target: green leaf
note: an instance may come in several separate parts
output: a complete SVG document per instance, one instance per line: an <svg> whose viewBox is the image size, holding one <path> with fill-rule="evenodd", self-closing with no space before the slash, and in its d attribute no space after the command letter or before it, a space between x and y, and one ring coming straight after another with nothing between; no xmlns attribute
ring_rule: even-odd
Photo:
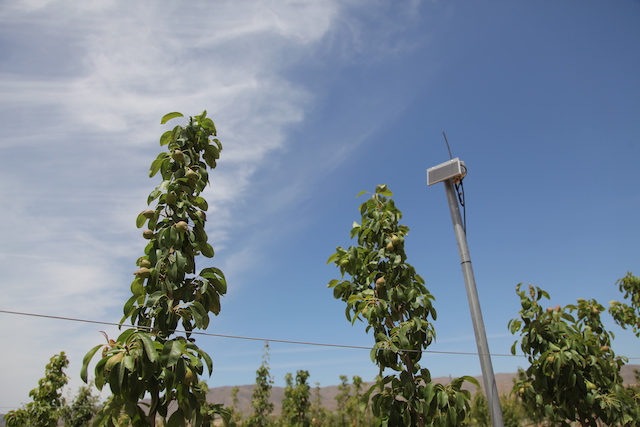
<svg viewBox="0 0 640 427"><path fill-rule="evenodd" d="M155 176L160 169L161 166L164 160L165 159L157 159L152 162L149 172L149 177L151 177Z"/></svg>
<svg viewBox="0 0 640 427"><path fill-rule="evenodd" d="M153 341L148 334L143 332L138 332L138 337L142 342L145 352L149 361L153 363L157 360L158 355Z"/></svg>
<svg viewBox="0 0 640 427"><path fill-rule="evenodd" d="M91 349L84 357L83 359L83 363L82 368L80 374L82 380L86 383L88 382L87 379L87 371L88 365L95 354L99 349L103 347L103 346L104 345L100 344Z"/></svg>
<svg viewBox="0 0 640 427"><path fill-rule="evenodd" d="M183 409L178 408L170 417L166 425L168 427L184 427L185 425L185 416L182 410Z"/></svg>
<svg viewBox="0 0 640 427"><path fill-rule="evenodd" d="M176 338L165 343L163 350L163 356L166 360L165 365L168 367L175 365L180 358L182 354L184 346L182 342Z"/></svg>
<svg viewBox="0 0 640 427"><path fill-rule="evenodd" d="M137 217L136 220L136 224L137 228L141 228L145 223L147 219L141 212Z"/></svg>
<svg viewBox="0 0 640 427"><path fill-rule="evenodd" d="M209 375L211 375L213 370L213 365L212 360L208 354L203 350L199 348L196 348L197 353L201 356L202 359L204 359L206 365L209 373Z"/></svg>
<svg viewBox="0 0 640 427"><path fill-rule="evenodd" d="M339 253L334 253L334 254L330 256L326 263L327 264L329 264L334 261L339 257Z"/></svg>
<svg viewBox="0 0 640 427"><path fill-rule="evenodd" d="M132 328L131 328L124 331L118 336L117 341L118 343L123 344L127 342L130 336L134 334L137 330Z"/></svg>
<svg viewBox="0 0 640 427"><path fill-rule="evenodd" d="M386 184L381 184L376 187L375 191L378 195L379 194L389 197L393 197L393 193L388 189Z"/></svg>
<svg viewBox="0 0 640 427"><path fill-rule="evenodd" d="M161 146L166 145L170 143L172 139L171 137L173 132L171 130L164 132L160 139L160 144Z"/></svg>
<svg viewBox="0 0 640 427"><path fill-rule="evenodd" d="M199 196L195 198L194 197L193 204L202 210L206 211L207 209L208 211L208 204L206 200L202 197Z"/></svg>
<svg viewBox="0 0 640 427"><path fill-rule="evenodd" d="M208 279L209 283L213 286L218 293L218 294L222 295L226 294L227 290L227 285L225 280L215 279Z"/></svg>
<svg viewBox="0 0 640 427"><path fill-rule="evenodd" d="M133 295L137 297L138 296L143 295L144 291L144 287L143 285L144 279L139 278L141 277L136 277L133 281L131 285L131 291Z"/></svg>
<svg viewBox="0 0 640 427"><path fill-rule="evenodd" d="M161 193L157 188L150 193L148 197L147 202L148 205L152 203L151 202L160 196Z"/></svg>
<svg viewBox="0 0 640 427"><path fill-rule="evenodd" d="M202 242L199 246L199 247L203 256L210 258L214 257L214 251L211 245L207 243L202 244Z"/></svg>
<svg viewBox="0 0 640 427"><path fill-rule="evenodd" d="M140 296L134 295L133 294L125 304L123 308L123 313L124 315L120 322L122 324L131 314L134 309L134 303L137 299Z"/></svg>
<svg viewBox="0 0 640 427"><path fill-rule="evenodd" d="M164 124L168 121L174 118L180 117L184 117L185 116L181 113L177 112L171 112L173 113L169 113L162 117L160 124Z"/></svg>
<svg viewBox="0 0 640 427"><path fill-rule="evenodd" d="M359 192L356 197L357 198L364 194L368 193L368 191L364 190L360 192Z"/></svg>
<svg viewBox="0 0 640 427"><path fill-rule="evenodd" d="M476 386L476 387L480 387L480 385L476 378L469 376L463 376L453 380L452 384L455 388L459 390L463 382L466 381Z"/></svg>
<svg viewBox="0 0 640 427"><path fill-rule="evenodd" d="M347 301L348 304L352 304L358 301L361 301L362 299L360 295L354 294L349 297Z"/></svg>

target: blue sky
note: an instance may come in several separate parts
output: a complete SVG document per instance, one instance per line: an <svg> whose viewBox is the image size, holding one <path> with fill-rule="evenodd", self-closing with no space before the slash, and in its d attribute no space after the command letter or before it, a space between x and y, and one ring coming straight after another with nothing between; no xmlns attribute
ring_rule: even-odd
<svg viewBox="0 0 640 427"><path fill-rule="evenodd" d="M593 297L602 303L621 298L614 283L628 271L640 272L637 246L640 202L636 162L640 153L640 1L417 1L193 1L181 4L164 1L29 1L4 2L0 7L0 180L2 249L0 259L0 309L111 322L119 321L137 259L146 245L134 223L156 181L147 177L148 167L159 151L160 117L171 110L194 116L205 109L216 123L224 149L206 196L210 206L207 229L217 257L198 266L220 266L228 277L229 291L207 333L369 347L372 343L361 322L352 327L326 284L338 276L337 268L324 264L337 246L348 246L351 223L359 218L357 193L387 183L411 231L406 244L409 258L436 298L438 340L433 351L476 352L457 250L443 186L426 187L426 169L449 159L441 132L446 131L454 155L465 161L469 171L465 182L469 244L492 353L506 354L514 340L506 326L520 309L514 286L525 281L551 292L551 306ZM26 402L50 357L63 350L70 356L71 391L77 387L82 355L102 340L100 329L115 335L117 328L2 314L0 413ZM287 372L309 369L311 383L338 384L340 375L359 375L369 381L377 374L367 351L271 343L271 368L278 386ZM264 342L200 336L197 341L215 360L210 386L252 384ZM480 375L477 356L432 354L422 359L434 376ZM608 322L617 337L613 349L640 364L638 339ZM493 357L495 372L514 372L524 358Z"/></svg>

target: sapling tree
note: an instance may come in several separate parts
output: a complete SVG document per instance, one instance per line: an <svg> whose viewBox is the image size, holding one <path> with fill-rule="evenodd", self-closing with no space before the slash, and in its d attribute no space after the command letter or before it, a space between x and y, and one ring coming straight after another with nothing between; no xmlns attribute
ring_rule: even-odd
<svg viewBox="0 0 640 427"><path fill-rule="evenodd" d="M65 423L65 427L79 427L88 426L98 410L99 397L92 394L92 387L88 385L84 385L79 388L75 397L71 403L63 407L61 412L62 418Z"/></svg>
<svg viewBox="0 0 640 427"><path fill-rule="evenodd" d="M332 415L323 405L321 391L319 382L316 382L312 400L309 408L310 420L310 426L332 426L335 424L331 423Z"/></svg>
<svg viewBox="0 0 640 427"><path fill-rule="evenodd" d="M339 267L343 280L333 280L327 285L333 289L334 297L347 303L346 316L353 324L360 319L367 323L366 330L373 333L375 344L370 357L380 370L380 376L377 382L362 398L366 403L374 392L372 399L373 414L386 426L423 426L427 425L456 426L461 424L469 412L469 392L461 389L464 380L479 385L473 377L455 378L449 386L432 382L429 370L419 365L423 352L435 339L435 329L429 318L436 319L436 311L432 304L434 298L425 286L424 280L406 260L404 242L409 230L408 226L399 224L402 214L391 199L392 193L385 185L379 185L369 199L360 206L361 224L354 222L351 232L351 238L357 238L358 245L346 249L338 247L327 263L335 263ZM396 370L396 374L383 376L385 370ZM344 280L345 275L350 276L349 280Z"/></svg>
<svg viewBox="0 0 640 427"><path fill-rule="evenodd" d="M298 370L296 374L295 384L291 373L285 374L285 381L286 385L282 405L281 425L288 427L309 427L311 423L309 411L311 406L310 395L310 387L307 381L309 376L309 372L305 370Z"/></svg>
<svg viewBox="0 0 640 427"><path fill-rule="evenodd" d="M216 135L215 125L205 112L189 119L187 125L179 125L161 135L160 145L168 147L152 163L149 172L150 178L160 173L162 181L149 195L146 204L156 206L145 210L136 218L137 227L144 228L142 235L148 242L141 257L136 260L137 268L131 287L132 295L124 305L122 323L128 320L135 326L125 330L115 339L106 338L108 343L95 346L84 358L81 376L86 382L88 363L101 348L101 357L95 368L95 384L99 390L108 384L113 396L97 416L100 425L115 425L115 415L124 410L134 426L155 426L158 415L169 426L184 425L186 420L193 426L210 425L214 416L221 412L219 406L209 405L205 399L206 391L198 380L206 365L209 375L212 370L212 359L194 343L192 330L208 328L210 314L218 315L220 308L220 299L227 287L223 272L214 266L196 270L196 256L201 255L210 258L215 254L205 231L207 201L200 195L209 182L209 169L215 168L222 146ZM170 112L161 119L162 124L183 114ZM180 337L175 330L180 327L187 332ZM173 402L175 409L170 415L169 407ZM140 401L147 396L149 404Z"/></svg>
<svg viewBox="0 0 640 427"><path fill-rule="evenodd" d="M252 392L252 400L251 404L253 412L248 421L248 425L255 427L265 427L270 425L270 415L274 409L274 404L270 402L270 397L273 384L273 379L270 374L269 363L269 344L265 343L261 365L256 372L256 383Z"/></svg>
<svg viewBox="0 0 640 427"><path fill-rule="evenodd" d="M230 395L231 399L231 405L227 407L229 414L228 427L237 427L242 426L242 413L239 408L239 403L238 394L240 390L238 386L232 388Z"/></svg>
<svg viewBox="0 0 640 427"><path fill-rule="evenodd" d="M64 352L59 353L51 358L45 369L45 376L38 381L38 387L28 392L33 401L28 403L22 408L11 411L4 416L7 427L21 427L26 426L49 427L54 427L58 425L58 421L66 404L64 397L62 395L62 389L68 383L68 378L64 372L64 368L68 367L69 362Z"/></svg>
<svg viewBox="0 0 640 427"><path fill-rule="evenodd" d="M477 388L476 392L473 397L472 401L470 417L474 426L479 427L487 427L491 425L488 402L481 388Z"/></svg>
<svg viewBox="0 0 640 427"><path fill-rule="evenodd" d="M503 419L504 427L519 427L523 424L524 418L526 418L525 412L519 399L515 394L502 394L500 397L500 403L503 414Z"/></svg>
<svg viewBox="0 0 640 427"><path fill-rule="evenodd" d="M545 309L539 304L542 298L549 298L548 293L534 286L522 291L519 284L515 290L521 299L520 317L509 321L509 328L512 333L520 333L520 347L530 363L529 369L520 372L514 390L531 412L539 414L559 425L569 425L569 421L577 421L583 426L596 426L600 421L610 425L625 425L636 418L638 409L631 394L623 385L620 370L626 359L615 355L611 347L612 333L603 328L600 316L604 308L594 300L579 299L577 305L558 306ZM515 354L518 341L510 349Z"/></svg>
<svg viewBox="0 0 640 427"><path fill-rule="evenodd" d="M365 424L366 413L363 409L361 403L363 382L361 377L357 376L352 377L353 383L349 384L347 375L340 375L341 384L337 387L340 392L334 397L337 402L337 410L338 424L340 427L353 426L359 426Z"/></svg>

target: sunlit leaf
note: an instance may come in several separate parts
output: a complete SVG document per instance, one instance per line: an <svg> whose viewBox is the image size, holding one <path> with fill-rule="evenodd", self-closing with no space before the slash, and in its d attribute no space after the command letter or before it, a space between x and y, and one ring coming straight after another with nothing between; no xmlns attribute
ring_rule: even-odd
<svg viewBox="0 0 640 427"><path fill-rule="evenodd" d="M174 118L180 117L184 117L182 113L177 112L173 112L167 114L162 117L160 124L164 124L168 121Z"/></svg>

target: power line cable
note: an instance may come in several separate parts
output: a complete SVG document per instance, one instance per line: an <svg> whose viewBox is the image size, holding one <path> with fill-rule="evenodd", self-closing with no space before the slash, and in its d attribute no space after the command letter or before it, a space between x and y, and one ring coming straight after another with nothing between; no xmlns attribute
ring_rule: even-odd
<svg viewBox="0 0 640 427"><path fill-rule="evenodd" d="M222 338L270 342L289 344L351 349L372 350L385 350L399 352L417 352L435 354L463 355L476 356L482 355L480 353L474 352L447 351L433 350L396 349L386 348L379 348L364 346L312 342L264 338L242 336L223 334L217 334L206 332L196 331L170 330L169 332L180 334L194 334L213 337ZM52 319L94 324L141 329L152 331L158 329L150 327L91 320L40 314L20 312L4 310L0 310L0 313ZM495 353L489 353L488 356L505 357L527 357L524 355L519 355ZM627 359L640 359L640 357L627 357Z"/></svg>
<svg viewBox="0 0 640 427"><path fill-rule="evenodd" d="M265 338L251 337L221 334L216 334L207 332L195 331L172 330L169 332L180 334L187 334L187 333L213 337L235 339L291 344L353 349L372 350L386 350L400 352L416 352L438 354L463 355L478 356L477 352L462 352L450 351L428 350L400 349L378 348L363 346L312 342L288 340ZM143 329L151 331L158 330L151 327L139 326L92 320L40 314L20 312L4 310L0 310L0 313L61 320L103 325ZM510 357L524 357L524 355L500 354L490 354L491 356Z"/></svg>

